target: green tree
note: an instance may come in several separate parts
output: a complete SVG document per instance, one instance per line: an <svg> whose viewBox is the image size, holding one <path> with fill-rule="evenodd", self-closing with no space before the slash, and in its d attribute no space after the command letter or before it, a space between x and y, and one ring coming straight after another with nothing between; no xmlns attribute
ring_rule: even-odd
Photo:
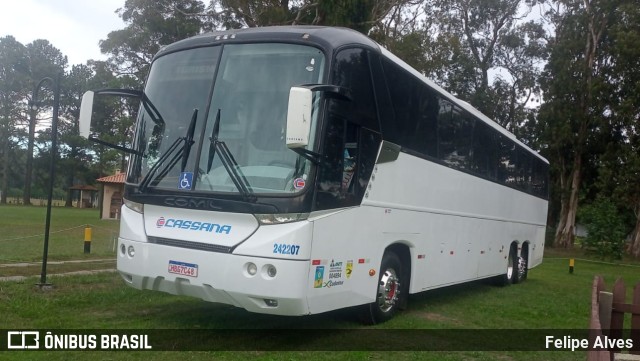
<svg viewBox="0 0 640 361"><path fill-rule="evenodd" d="M12 166L10 155L16 142L16 125L23 113L25 105L23 101L24 90L26 86L27 61L26 60L26 48L12 36L7 36L0 39L0 152L1 156L0 161L1 165L2 177L0 181L0 204L6 204L9 190L9 179Z"/></svg>
<svg viewBox="0 0 640 361"><path fill-rule="evenodd" d="M348 27L367 35L375 27L379 33L382 29L388 29L388 24L385 24L391 15L420 2L415 0L317 0L213 0L209 6L207 14L213 27L219 27L229 29L237 28L282 25L319 25Z"/></svg>
<svg viewBox="0 0 640 361"><path fill-rule="evenodd" d="M84 178L84 182L91 181L86 176L90 159L88 152L89 144L86 140L79 136L79 130L78 123L82 96L88 88L88 82L94 74L89 67L85 65L73 65L69 73L64 78L62 86L61 103L61 115L59 127L61 151L60 167L66 171L63 173L64 179L64 187L67 191L66 194L65 207L72 207L72 193L69 188L74 185L74 181L79 178Z"/></svg>
<svg viewBox="0 0 640 361"><path fill-rule="evenodd" d="M42 78L47 77L57 81L58 75L63 73L67 65L67 58L56 48L46 40L39 39L34 41L26 46L26 59L28 66L28 86L25 90L24 98L28 99L27 103L31 105L27 112L29 118L24 120L28 125L28 139L26 163L24 181L23 205L31 205L31 188L33 168L33 155L36 129L37 125L40 120L41 113L48 113L49 115L53 99L52 84L48 82L42 86L38 93L38 104L33 104L32 99L34 88Z"/></svg>
<svg viewBox="0 0 640 361"><path fill-rule="evenodd" d="M527 105L531 99L539 94L538 78L541 64L546 58L545 32L541 21L524 21L535 2L526 0L515 1L503 0L483 0L479 1L465 0L426 0L422 3L426 10L427 19L434 21L425 30L431 37L427 53L427 57L435 60L443 70L435 71L434 78L447 90L468 101L482 112L512 132L516 132L532 111Z"/></svg>
<svg viewBox="0 0 640 361"><path fill-rule="evenodd" d="M589 152L589 147L594 144L602 133L603 124L607 121L603 115L608 114L602 101L603 63L607 56L601 47L607 40L609 27L616 9L614 2L608 0L596 1L568 1L559 1L561 11L551 14L556 30L555 36L550 43L551 54L542 80L545 101L540 111L539 124L542 135L547 144L546 155L551 161L555 192L560 204L559 219L555 235L554 246L566 248L573 246L576 216L578 209L578 202L582 188L586 157Z"/></svg>
<svg viewBox="0 0 640 361"><path fill-rule="evenodd" d="M602 155L597 163L598 173L597 191L599 196L611 198L620 210L626 210L629 226L633 229L629 250L632 256L640 258L640 131L637 126L640 119L640 63L640 49L637 45L640 41L640 8L634 2L624 2L616 9L615 18L609 31L608 54L606 65L603 70L607 83L603 85L608 117L611 121L607 124L610 135L603 142Z"/></svg>
<svg viewBox="0 0 640 361"><path fill-rule="evenodd" d="M594 251L603 259L608 258L612 260L617 260L622 258L624 247L625 228L624 223L614 203L608 199L598 199L593 204L581 208L580 217L585 226L587 231L587 235L585 239L585 246L590 251Z"/></svg>
<svg viewBox="0 0 640 361"><path fill-rule="evenodd" d="M100 47L102 52L110 55L109 61L114 65L114 69L118 75L129 75L138 80L138 84L142 84L148 72L153 56L164 46L199 33L203 27L203 21L198 14L204 13L205 7L201 1L193 0L170 0L166 1L146 0L127 0L122 8L117 11L122 20L127 24L124 29L116 30L109 33L106 40L100 41Z"/></svg>

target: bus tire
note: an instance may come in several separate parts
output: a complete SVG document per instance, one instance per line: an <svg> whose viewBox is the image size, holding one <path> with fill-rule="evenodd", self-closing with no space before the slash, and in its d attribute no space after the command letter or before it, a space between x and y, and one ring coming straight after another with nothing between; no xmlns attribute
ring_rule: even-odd
<svg viewBox="0 0 640 361"><path fill-rule="evenodd" d="M516 282L515 279L517 276L518 262L517 251L515 247L511 247L509 253L507 263L507 268L504 273L501 277L500 284L503 286L507 286L512 284Z"/></svg>
<svg viewBox="0 0 640 361"><path fill-rule="evenodd" d="M388 321L395 316L402 303L402 301L407 295L403 293L406 288L403 284L405 277L400 259L394 252L386 252L382 258L375 301L365 307L365 323L370 324L376 324Z"/></svg>

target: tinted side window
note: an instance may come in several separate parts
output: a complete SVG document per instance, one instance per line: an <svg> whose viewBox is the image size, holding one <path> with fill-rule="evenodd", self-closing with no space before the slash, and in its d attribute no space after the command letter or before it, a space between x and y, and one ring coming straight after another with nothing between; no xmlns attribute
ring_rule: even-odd
<svg viewBox="0 0 640 361"><path fill-rule="evenodd" d="M516 184L516 156L517 156L515 143L514 143L504 135L498 135L499 141L498 176L498 182L514 187Z"/></svg>
<svg viewBox="0 0 640 361"><path fill-rule="evenodd" d="M532 162L533 160L531 155L523 149L519 148L517 154L517 163L516 184L517 188L523 191L531 192L532 170Z"/></svg>
<svg viewBox="0 0 640 361"><path fill-rule="evenodd" d="M497 177L498 155L498 150L497 137L494 129L483 122L478 121L475 125L473 139L473 156L472 171L482 176L491 180L495 180Z"/></svg>
<svg viewBox="0 0 640 361"><path fill-rule="evenodd" d="M349 121L379 132L379 126L374 96L368 57L367 52L363 49L352 48L340 51L336 56L332 76L334 84L349 89L352 97L352 101L335 101L331 102L332 111L349 116Z"/></svg>
<svg viewBox="0 0 640 361"><path fill-rule="evenodd" d="M431 89L425 84L400 67L385 60L383 62L384 76L388 87L395 119L395 123L383 122L383 132L388 139L402 146L435 158L437 151L437 118L440 111L439 97L436 92Z"/></svg>
<svg viewBox="0 0 640 361"><path fill-rule="evenodd" d="M384 75L391 99L395 123L384 122L382 131L385 137L391 141L403 146L407 146L406 141L408 135L412 134L415 129L415 121L412 121L411 113L413 113L412 109L413 105L411 99L414 92L414 81L407 73L397 66L391 64L385 59L382 63L383 65Z"/></svg>
<svg viewBox="0 0 640 361"><path fill-rule="evenodd" d="M547 198L548 196L548 165L538 158L534 158L533 167L533 171L531 183L531 189L534 194L540 197Z"/></svg>

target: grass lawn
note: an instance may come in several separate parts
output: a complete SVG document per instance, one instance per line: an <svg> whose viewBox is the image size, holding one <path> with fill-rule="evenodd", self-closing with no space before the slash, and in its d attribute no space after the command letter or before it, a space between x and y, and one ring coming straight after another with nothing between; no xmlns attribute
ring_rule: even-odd
<svg viewBox="0 0 640 361"><path fill-rule="evenodd" d="M114 242L117 238L119 222L110 220L99 220L99 210L93 209L83 209L59 207L52 207L48 258L51 260L83 259L90 258L115 258ZM35 206L28 207L12 205L0 206L0 263L42 261L46 208ZM92 240L91 253L87 255L83 254L84 244L84 229L88 224L92 229ZM0 268L0 277L4 275Z"/></svg>
<svg viewBox="0 0 640 361"><path fill-rule="evenodd" d="M591 284L595 274L603 275L609 289L617 277L623 277L629 284L640 281L640 268L577 260L574 274L568 274L568 261L562 258L547 258L542 265L531 271L525 284L499 288L482 281L425 292L411 297L409 308L387 323L371 327L362 326L353 315L350 309L303 317L279 317L250 313L231 306L207 303L193 298L178 297L150 291L138 291L125 286L117 274L99 274L95 275L51 278L56 288L45 293L33 286L37 279L33 278L23 282L0 282L0 323L3 329L108 329L263 330L267 338L271 329L327 329L326 352L180 352L180 359L210 359L239 360L249 357L264 360L330 359L367 360L386 360L392 354L394 359L457 360L585 360L585 352L534 352L512 351L424 352L410 351L386 352L358 351L331 353L331 330L359 330L370 329L393 330L452 329L477 329L478 334L493 337L505 334L498 330L511 330L524 337L535 329L586 329L589 317ZM33 359L62 360L92 357L90 352L12 352L1 355L10 359ZM97 359L130 360L152 357L158 360L172 360L179 355L172 352L123 352L117 353L93 352ZM513 337L507 337L504 342L513 342Z"/></svg>

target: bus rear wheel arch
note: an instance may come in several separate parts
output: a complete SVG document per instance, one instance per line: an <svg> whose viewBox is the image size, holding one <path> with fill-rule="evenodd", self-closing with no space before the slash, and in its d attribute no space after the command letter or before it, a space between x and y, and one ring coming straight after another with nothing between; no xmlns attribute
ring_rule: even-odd
<svg viewBox="0 0 640 361"><path fill-rule="evenodd" d="M405 309L407 305L410 276L410 255L408 247L400 244L387 248L382 258L376 290L374 302L364 306L362 311L363 321L367 324L376 324L388 321L401 309Z"/></svg>

